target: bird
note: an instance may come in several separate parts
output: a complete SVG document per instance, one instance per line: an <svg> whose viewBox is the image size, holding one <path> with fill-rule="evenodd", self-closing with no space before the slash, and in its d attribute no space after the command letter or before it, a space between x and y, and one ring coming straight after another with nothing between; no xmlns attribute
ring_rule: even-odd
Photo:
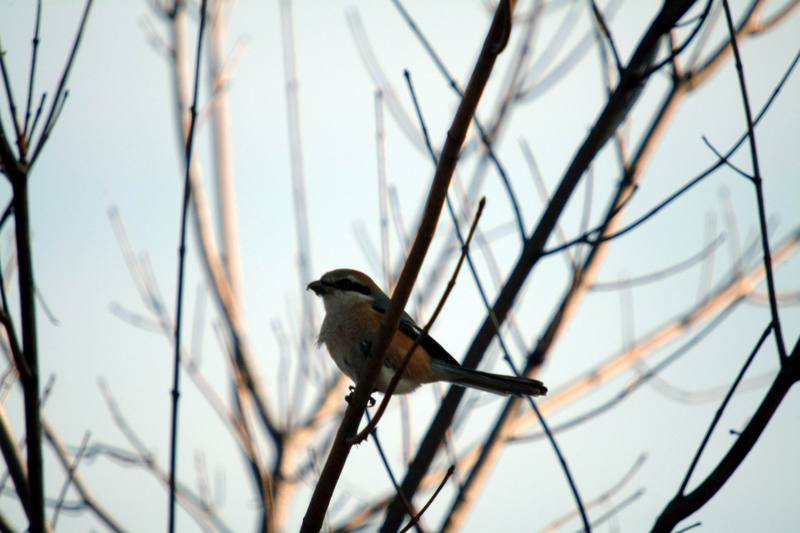
<svg viewBox="0 0 800 533"><path fill-rule="evenodd" d="M318 347L324 344L337 367L356 383L362 369L367 364L370 346L391 300L368 275L354 269L337 269L326 273L319 279L308 284L307 288L323 299L325 314L317 340ZM410 393L424 383L447 382L458 386L476 389L500 395L539 396L546 394L547 389L542 382L529 378L496 374L465 368L430 335L422 335L422 330L405 311L387 350L385 360L374 389L384 393L408 351L416 340L422 337L395 389L394 394Z"/></svg>

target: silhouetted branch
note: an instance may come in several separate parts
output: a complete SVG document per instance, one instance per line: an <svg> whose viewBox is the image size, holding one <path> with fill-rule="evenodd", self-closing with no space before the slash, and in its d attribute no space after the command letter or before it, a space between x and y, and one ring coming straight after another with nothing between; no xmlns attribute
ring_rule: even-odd
<svg viewBox="0 0 800 533"><path fill-rule="evenodd" d="M36 144L30 138L30 145L32 152L29 161L29 166L33 166L48 139L51 132L57 120L66 98L66 83L69 75L83 35L90 10L93 4L93 0L87 0L72 47L52 100L49 112L45 120L42 131Z"/></svg>
<svg viewBox="0 0 800 533"><path fill-rule="evenodd" d="M684 494L688 485L689 481L710 438L712 433L720 419L724 410L753 360L755 356L770 333L774 331L774 326L771 322L767 326L746 360L739 373L735 379L717 411L692 461L681 485L679 489L679 494Z"/></svg>
<svg viewBox="0 0 800 533"><path fill-rule="evenodd" d="M6 52L2 48L2 44L0 41L0 73L2 77L11 120L13 125L20 157L23 152L24 147L23 138L23 131L20 126L18 118L16 105L14 100L13 91L5 63L4 57ZM0 165L1 171L4 165Z"/></svg>
<svg viewBox="0 0 800 533"><path fill-rule="evenodd" d="M170 440L169 495L168 520L168 532L174 533L175 529L177 457L178 412L180 389L181 343L184 277L188 215L191 190L190 173L196 120L202 47L207 13L207 0L202 0L200 7L200 17L195 62L193 94L190 112L189 126L184 155L184 182L182 199L179 244L178 252L179 256L177 278L176 312L174 336L174 348L171 425Z"/></svg>
<svg viewBox="0 0 800 533"><path fill-rule="evenodd" d="M727 0L723 0L723 7L730 37L740 89L747 125L747 133L753 170L752 181L755 187L759 219L763 258L766 274L767 288L770 299L770 309L779 358L782 364L786 361L787 356L777 304L775 287L767 226L765 204L753 120L742 63L738 47L735 29Z"/></svg>
<svg viewBox="0 0 800 533"><path fill-rule="evenodd" d="M382 463L389 477L393 487L397 494L403 501L409 516L415 516L417 514L412 505L403 495L400 490L396 477L392 470L377 433L377 429L372 421L375 419L370 417L368 410L365 410L364 413L367 420L367 427L371 427L370 431L373 441ZM420 525L416 525L416 529L421 533L425 533L423 529Z"/></svg>
<svg viewBox="0 0 800 533"><path fill-rule="evenodd" d="M691 32L681 44L671 50L667 57L655 65L647 72L646 76L648 76L669 64L674 62L679 55L692 43L697 36L700 30L704 25L713 4L713 0L707 0L703 12L691 21L695 25Z"/></svg>
<svg viewBox="0 0 800 533"><path fill-rule="evenodd" d="M424 506L422 508L403 529L400 530L400 533L404 533L417 524L421 517L436 498L448 480L455 470L455 465L451 465L447 470L441 482Z"/></svg>
<svg viewBox="0 0 800 533"><path fill-rule="evenodd" d="M684 493L682 489L664 508L653 527L652 532L669 532L682 520L689 516L704 505L723 487L752 449L791 387L800 379L800 340L798 340L791 353L783 363L772 385L744 429L724 456L701 483L690 493ZM767 338L764 334L742 370L744 371L760 345ZM720 409L727 403L726 399ZM772 329L771 325L765 333ZM735 389L736 381L731 389Z"/></svg>
<svg viewBox="0 0 800 533"><path fill-rule="evenodd" d="M695 177L637 219L623 228L609 235L599 236L603 227L601 225L561 245L542 252L543 255L551 255L557 253L577 244L585 244L590 245L618 238L635 229L657 214L663 209L682 196L699 183L719 169L732 154L736 152L741 145L748 137L748 133L744 133L725 154L723 158L708 167ZM758 124L779 94L790 74L800 59L800 52L798 52L786 71L784 75L752 123L753 127Z"/></svg>

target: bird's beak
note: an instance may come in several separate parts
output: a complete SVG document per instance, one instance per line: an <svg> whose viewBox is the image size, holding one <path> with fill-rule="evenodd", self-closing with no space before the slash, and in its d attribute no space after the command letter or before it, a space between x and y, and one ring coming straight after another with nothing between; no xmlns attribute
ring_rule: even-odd
<svg viewBox="0 0 800 533"><path fill-rule="evenodd" d="M317 280L312 282L307 285L307 290L312 290L316 295L321 296L330 293L328 289L321 281Z"/></svg>

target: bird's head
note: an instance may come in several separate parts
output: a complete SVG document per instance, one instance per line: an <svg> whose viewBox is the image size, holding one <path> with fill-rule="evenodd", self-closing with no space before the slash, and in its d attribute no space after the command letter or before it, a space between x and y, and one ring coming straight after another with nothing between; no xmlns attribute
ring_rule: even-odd
<svg viewBox="0 0 800 533"><path fill-rule="evenodd" d="M307 288L323 299L326 309L340 305L350 305L365 300L372 301L385 295L369 276L356 270L348 269L338 269L326 273L319 279L308 284Z"/></svg>

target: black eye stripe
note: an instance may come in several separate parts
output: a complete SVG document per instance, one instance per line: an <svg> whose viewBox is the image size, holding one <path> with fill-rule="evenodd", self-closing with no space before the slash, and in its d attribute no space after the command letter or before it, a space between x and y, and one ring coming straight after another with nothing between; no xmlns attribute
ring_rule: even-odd
<svg viewBox="0 0 800 533"><path fill-rule="evenodd" d="M344 278L342 279L330 284L331 285L341 290L357 292L365 295L369 295L370 291L369 287L348 278Z"/></svg>

